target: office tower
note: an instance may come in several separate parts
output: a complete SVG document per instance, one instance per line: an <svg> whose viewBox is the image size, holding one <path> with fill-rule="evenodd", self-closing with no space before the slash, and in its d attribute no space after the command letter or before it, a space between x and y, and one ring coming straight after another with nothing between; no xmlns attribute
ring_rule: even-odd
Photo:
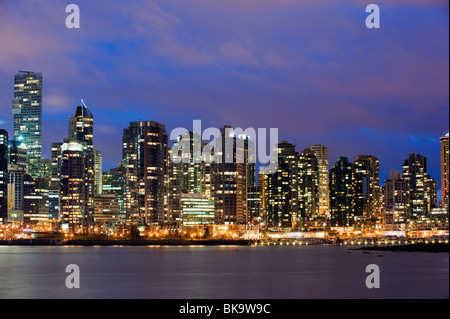
<svg viewBox="0 0 450 319"><path fill-rule="evenodd" d="M181 222L182 226L187 227L197 226L202 225L207 225L214 224L215 220L214 201L215 200L211 199L200 193L181 193Z"/></svg>
<svg viewBox="0 0 450 319"><path fill-rule="evenodd" d="M5 129L0 129L0 224L8 222L8 162L8 133Z"/></svg>
<svg viewBox="0 0 450 319"><path fill-rule="evenodd" d="M391 170L389 179L385 180L384 193L384 205L385 219L388 224L402 223L406 223L408 220L408 210L407 210L409 202L409 185L407 180L403 179L400 173L395 170Z"/></svg>
<svg viewBox="0 0 450 319"><path fill-rule="evenodd" d="M329 174L330 200L331 222L331 226L336 227L344 227L354 225L354 165L348 161L348 157L341 156L331 169Z"/></svg>
<svg viewBox="0 0 450 319"><path fill-rule="evenodd" d="M306 149L300 153L298 160L298 208L299 214L298 218L305 222L315 220L319 216L319 209L320 195L319 191L320 187L320 173L319 163L313 150L309 149Z"/></svg>
<svg viewBox="0 0 450 319"><path fill-rule="evenodd" d="M296 227L300 220L298 220L298 182L297 178L298 166L298 155L295 150L295 145L283 141L277 145L274 153L278 159L278 168L275 173L267 175L267 223L268 227Z"/></svg>
<svg viewBox="0 0 450 319"><path fill-rule="evenodd" d="M329 181L328 147L322 145L316 144L318 145L314 145L307 147L314 152L318 161L319 167L319 210L318 215L323 217L329 214Z"/></svg>
<svg viewBox="0 0 450 319"><path fill-rule="evenodd" d="M118 207L119 211L118 216L118 220L121 224L126 222L125 208L124 199L124 187L125 183L124 176L124 168L122 162L119 162L118 168L114 168L107 171L103 172L102 177L102 195L114 195L117 200Z"/></svg>
<svg viewBox="0 0 450 319"><path fill-rule="evenodd" d="M201 137L197 134L193 132L187 132L186 134L180 137L185 144L182 149L182 160L180 164L181 168L181 191L184 193L203 193L203 185L202 156L201 158L202 144Z"/></svg>
<svg viewBox="0 0 450 319"><path fill-rule="evenodd" d="M51 146L51 178L49 194L49 219L54 220L61 220L60 199L61 168L62 162L62 147L63 143L59 142L54 142Z"/></svg>
<svg viewBox="0 0 450 319"><path fill-rule="evenodd" d="M96 167L95 150L93 144L93 116L82 100L82 105L77 107L74 117L69 118L69 136L60 147L59 144L53 144L52 155L52 176L55 180L55 170L60 167L59 177L60 181L60 211L62 216L63 226L71 232L79 231L84 228L84 231L90 232L93 221L95 188L95 177ZM101 169L101 167L97 167L97 170Z"/></svg>
<svg viewBox="0 0 450 319"><path fill-rule="evenodd" d="M94 208L93 219L95 223L102 225L102 227L106 225L110 228L114 228L115 223L119 222L120 209L119 200L114 194L99 194L94 197Z"/></svg>
<svg viewBox="0 0 450 319"><path fill-rule="evenodd" d="M27 166L27 150L25 144L16 140L10 140L8 144L9 160L9 165L15 165L26 170Z"/></svg>
<svg viewBox="0 0 450 319"><path fill-rule="evenodd" d="M25 226L34 225L40 222L47 222L49 219L49 194L50 178L46 177L40 177L34 178L27 174L24 176L23 199L23 221Z"/></svg>
<svg viewBox="0 0 450 319"><path fill-rule="evenodd" d="M13 215L14 219L23 220L23 187L24 183L23 181L25 173L25 169L17 165L9 165L8 168L8 217L10 220Z"/></svg>
<svg viewBox="0 0 450 319"><path fill-rule="evenodd" d="M260 221L264 224L268 223L267 222L267 201L268 203L267 195L268 189L267 185L268 175L266 174L261 170L259 171L258 172L258 189L260 201L260 206L259 210L260 214Z"/></svg>
<svg viewBox="0 0 450 319"><path fill-rule="evenodd" d="M53 189L59 189L60 185L60 174L62 159L62 147L63 143L59 142L53 142L51 148L51 158L52 156L51 163L51 185Z"/></svg>
<svg viewBox="0 0 450 319"><path fill-rule="evenodd" d="M102 193L102 177L103 171L102 158L101 154L99 150L95 148L94 147L92 153L93 151L94 171L94 194L97 195L101 195Z"/></svg>
<svg viewBox="0 0 450 319"><path fill-rule="evenodd" d="M42 73L37 73L24 71L20 71L15 77L14 82L14 95L12 112L14 119L14 140L24 143L27 149L27 157L28 173L34 176L39 176L39 170L35 166L35 162L41 159L42 151Z"/></svg>
<svg viewBox="0 0 450 319"><path fill-rule="evenodd" d="M448 202L449 186L449 181L450 167L449 160L450 162L449 155L450 152L449 147L449 133L446 134L446 135L440 138L440 143L441 165L441 183L442 203L446 202L445 201L446 197Z"/></svg>
<svg viewBox="0 0 450 319"><path fill-rule="evenodd" d="M172 153L175 151L175 147L177 146L179 141L175 141L173 145L169 150L168 160L167 165L167 195L166 193L167 201L167 218L169 224L174 224L180 227L181 221L181 204L182 184L183 176L182 167L181 163L176 163L171 160ZM177 155L181 156L181 152Z"/></svg>
<svg viewBox="0 0 450 319"><path fill-rule="evenodd" d="M426 203L427 201L427 212L431 212L432 209L437 208L437 181L434 179L430 177L432 176L427 175L427 189L426 194L427 198Z"/></svg>
<svg viewBox="0 0 450 319"><path fill-rule="evenodd" d="M62 218L63 228L73 232L79 231L87 223L91 221L92 213L92 208L89 188L87 166L90 162L84 145L76 142L63 143L61 148L62 154L60 177L60 206Z"/></svg>
<svg viewBox="0 0 450 319"><path fill-rule="evenodd" d="M354 162L354 192L355 190L354 199L355 206L354 209L355 216L369 218L379 213L380 208L380 197L379 174L379 161L375 156L367 155L358 155Z"/></svg>
<svg viewBox="0 0 450 319"><path fill-rule="evenodd" d="M409 200L408 209L410 217L413 219L426 214L428 206L427 199L427 167L426 158L419 154L410 154L408 158L404 162L402 166L403 178L407 180L409 184Z"/></svg>
<svg viewBox="0 0 450 319"><path fill-rule="evenodd" d="M136 225L152 225L163 224L167 222L166 209L166 181L168 154L168 137L165 126L159 123L152 121L140 121L138 122L131 122L128 128L124 129L123 138L123 163L125 171L125 204L127 219L128 223Z"/></svg>
<svg viewBox="0 0 450 319"><path fill-rule="evenodd" d="M214 198L217 224L242 224L250 222L251 218L248 209L248 193L249 187L254 187L255 177L251 177L255 170L255 164L253 160L254 141L251 141L248 136L235 136L233 131L230 126L225 126L221 131L221 136L220 140L216 140L216 145L221 145L221 149L216 150L215 156L217 164L214 180L215 197Z"/></svg>
<svg viewBox="0 0 450 319"><path fill-rule="evenodd" d="M87 148L93 149L93 142L94 122L94 118L91 112L86 106L83 100L81 102L82 105L77 107L76 112L74 117L69 117L69 142L73 142L86 143Z"/></svg>

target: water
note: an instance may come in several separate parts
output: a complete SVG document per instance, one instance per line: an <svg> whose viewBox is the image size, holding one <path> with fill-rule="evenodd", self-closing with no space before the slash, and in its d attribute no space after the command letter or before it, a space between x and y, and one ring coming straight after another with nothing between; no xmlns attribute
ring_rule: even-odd
<svg viewBox="0 0 450 319"><path fill-rule="evenodd" d="M199 246L167 247L0 247L0 298L104 298L225 299L269 299L340 298L449 298L449 257L447 253L418 253L372 251L368 254L345 247L323 245L319 246L243 246L203 247ZM69 274L65 272L67 264L78 264L81 275L81 289L67 289L64 283ZM366 276L365 269L368 264L377 264L380 269L381 287L377 289L368 289L365 284Z"/></svg>

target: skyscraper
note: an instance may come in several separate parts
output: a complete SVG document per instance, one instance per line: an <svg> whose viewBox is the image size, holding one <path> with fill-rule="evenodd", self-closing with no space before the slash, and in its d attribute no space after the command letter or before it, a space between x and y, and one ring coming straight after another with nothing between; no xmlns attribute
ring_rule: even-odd
<svg viewBox="0 0 450 319"><path fill-rule="evenodd" d="M8 187L8 133L5 129L0 129L0 223L5 223L8 219L8 197L7 195Z"/></svg>
<svg viewBox="0 0 450 319"><path fill-rule="evenodd" d="M60 181L60 208L64 226L68 227L69 231L76 231L77 228L85 226L94 221L93 216L94 208L96 161L95 157L100 155L95 152L93 144L93 116L82 100L82 105L76 107L75 117L70 117L68 126L69 136L61 146L57 143L53 143L52 147L52 176L55 180L55 170L60 169L59 177ZM98 170L101 169L97 163L97 175L99 175ZM102 178L97 176L97 180ZM100 185L102 181L97 181Z"/></svg>
<svg viewBox="0 0 450 319"><path fill-rule="evenodd" d="M450 152L449 147L449 133L446 134L446 135L440 138L441 168L441 183L442 203L446 202L445 201L446 196L448 201L449 187L450 162L449 155Z"/></svg>
<svg viewBox="0 0 450 319"><path fill-rule="evenodd" d="M355 208L355 215L357 216L369 218L375 214L379 213L380 205L379 171L379 161L375 156L367 155L358 155L354 162L354 168L355 170L354 174Z"/></svg>
<svg viewBox="0 0 450 319"><path fill-rule="evenodd" d="M353 225L354 221L354 164L348 161L348 157L341 156L331 169L329 174L330 188L330 200L331 222L331 226L335 226L344 227Z"/></svg>
<svg viewBox="0 0 450 319"><path fill-rule="evenodd" d="M319 210L318 212L319 216L326 216L326 214L329 214L329 172L328 151L328 147L318 144L316 145L308 146L308 148L314 152L318 161L319 167Z"/></svg>
<svg viewBox="0 0 450 319"><path fill-rule="evenodd" d="M278 158L278 168L275 173L267 175L266 183L267 191L267 223L269 227L296 227L299 222L298 209L298 182L297 178L298 168L298 154L295 150L295 145L283 141L278 144L274 153Z"/></svg>
<svg viewBox="0 0 450 319"><path fill-rule="evenodd" d="M140 121L138 122L131 122L128 128L124 129L123 138L123 162L125 173L125 206L127 218L127 222L134 225L152 225L163 224L167 222L166 209L166 202L168 147L168 137L165 126L159 123L152 121Z"/></svg>
<svg viewBox="0 0 450 319"><path fill-rule="evenodd" d="M62 153L62 157L60 177L60 197L63 228L67 228L70 232L74 232L80 229L87 223L92 221L93 207L93 198L89 188L91 188L89 181L91 180L88 176L88 170L89 160L87 152L85 152L85 147L82 143L74 142L68 142L63 144L61 149Z"/></svg>
<svg viewBox="0 0 450 319"><path fill-rule="evenodd" d="M319 217L319 200L320 196L319 191L319 183L320 173L319 164L314 151L310 149L306 149L300 153L298 161L298 206L299 214L298 218L306 222L311 221Z"/></svg>
<svg viewBox="0 0 450 319"><path fill-rule="evenodd" d="M427 188L426 192L427 200L427 212L431 212L431 210L437 207L437 181L434 179L429 175L427 175Z"/></svg>
<svg viewBox="0 0 450 319"><path fill-rule="evenodd" d="M427 170L427 162L425 157L419 154L410 154L408 158L404 162L402 166L403 174L403 178L407 180L409 185L409 198L408 211L410 215L409 218L415 218L426 214L428 208L427 197L427 183L428 179Z"/></svg>
<svg viewBox="0 0 450 319"><path fill-rule="evenodd" d="M92 113L86 106L83 100L81 100L81 106L78 106L76 110L75 116L69 118L69 142L84 142L88 148L92 149L93 147L94 118Z"/></svg>
<svg viewBox="0 0 450 319"><path fill-rule="evenodd" d="M118 221L121 223L125 223L126 219L124 203L124 187L125 183L124 176L124 168L121 161L117 168L110 169L109 171L103 172L102 177L102 194L107 195L114 195L117 201L119 208L119 212Z"/></svg>
<svg viewBox="0 0 450 319"><path fill-rule="evenodd" d="M255 187L255 163L251 161L251 156L253 156L249 150L254 142L250 140L248 136L235 136L230 126L225 126L221 131L221 141L215 141L224 147L215 154L216 160L219 159L216 167L216 171L214 175L214 188L215 190L214 199L216 215L216 223L221 224L243 224L251 221L251 214L249 213L248 196L249 187ZM230 148L227 153L227 145Z"/></svg>
<svg viewBox="0 0 450 319"><path fill-rule="evenodd" d="M390 224L401 223L406 223L408 219L407 209L409 202L409 185L407 180L403 179L400 173L395 170L391 170L389 179L385 180L384 195L384 205L385 219L386 223Z"/></svg>
<svg viewBox="0 0 450 319"><path fill-rule="evenodd" d="M36 166L36 162L40 161L42 154L42 74L25 71L21 71L15 75L14 84L14 95L12 112L14 117L14 139L25 144L27 149L27 158L28 172L33 176L39 176L39 170Z"/></svg>

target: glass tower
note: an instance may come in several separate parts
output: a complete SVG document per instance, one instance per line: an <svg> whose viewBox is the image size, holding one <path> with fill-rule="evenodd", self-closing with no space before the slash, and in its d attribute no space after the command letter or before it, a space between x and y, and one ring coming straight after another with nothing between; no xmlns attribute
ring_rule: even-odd
<svg viewBox="0 0 450 319"><path fill-rule="evenodd" d="M42 74L25 71L21 71L15 75L14 84L14 92L13 107L12 111L14 119L14 139L25 144L27 149L27 159L28 173L33 176L39 176L39 171L37 165L42 155Z"/></svg>

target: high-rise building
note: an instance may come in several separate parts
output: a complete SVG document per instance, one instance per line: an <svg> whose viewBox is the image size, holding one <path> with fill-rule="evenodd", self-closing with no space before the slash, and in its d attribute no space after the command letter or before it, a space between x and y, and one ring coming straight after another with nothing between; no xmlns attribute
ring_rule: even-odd
<svg viewBox="0 0 450 319"><path fill-rule="evenodd" d="M354 224L354 167L353 163L349 162L347 156L341 156L331 169L329 174L330 200L331 222L331 226L336 227L346 227Z"/></svg>
<svg viewBox="0 0 450 319"><path fill-rule="evenodd" d="M102 184L103 180L102 176L103 172L103 163L101 154L99 150L95 148L93 148L92 152L93 156L94 172L94 194L97 195L101 195L102 193Z"/></svg>
<svg viewBox="0 0 450 319"><path fill-rule="evenodd" d="M182 226L187 227L203 225L214 224L215 220L214 205L214 200L209 198L204 195L200 193L181 193L181 222Z"/></svg>
<svg viewBox="0 0 450 319"><path fill-rule="evenodd" d="M26 170L27 166L27 150L25 144L16 140L10 140L8 144L9 162L10 165L15 165Z"/></svg>
<svg viewBox="0 0 450 319"><path fill-rule="evenodd" d="M317 145L308 146L308 148L314 152L318 161L319 167L319 208L318 215L322 217L326 216L329 212L329 172L328 151L328 147L321 145L317 144Z"/></svg>
<svg viewBox="0 0 450 319"><path fill-rule="evenodd" d="M86 106L83 100L81 102L82 105L77 107L76 112L74 117L69 117L69 142L73 142L86 143L87 148L92 149L93 147L94 118L92 113Z"/></svg>
<svg viewBox="0 0 450 319"><path fill-rule="evenodd" d="M320 195L320 167L314 151L310 149L306 149L300 153L298 160L298 208L299 214L298 218L305 222L316 220L320 215L319 211Z"/></svg>
<svg viewBox="0 0 450 319"><path fill-rule="evenodd" d="M258 172L258 189L260 201L259 204L260 221L264 224L268 223L267 222L267 190L268 192L267 183L268 175L263 172L265 171L261 170L259 171Z"/></svg>
<svg viewBox="0 0 450 319"><path fill-rule="evenodd" d="M52 152L52 176L55 180L55 171L60 167L59 177L60 179L60 208L64 227L68 227L68 230L72 232L85 227L89 233L91 224L94 220L93 216L94 212L94 197L96 192L102 192L98 188L101 187L101 176L100 157L99 152L95 151L93 140L93 127L94 123L92 114L82 100L82 105L77 107L76 112L74 117L69 118L69 138L60 146L54 142ZM96 187L96 171L97 172L97 190Z"/></svg>
<svg viewBox="0 0 450 319"><path fill-rule="evenodd" d="M168 147L168 137L165 126L159 123L152 121L140 121L138 122L131 122L128 128L124 129L123 138L123 162L125 173L125 206L128 223L136 225L154 225L167 223L166 206L166 202Z"/></svg>
<svg viewBox="0 0 450 319"><path fill-rule="evenodd" d="M279 227L283 228L290 227L296 227L300 222L298 214L298 173L298 154L295 150L295 145L283 141L277 145L274 153L278 159L278 167L276 172L267 175L266 185L267 193L267 201L266 205L267 215L267 223L268 227Z"/></svg>
<svg viewBox="0 0 450 319"><path fill-rule="evenodd" d="M427 170L427 162L425 157L419 154L410 154L408 158L404 162L402 166L403 178L407 180L409 185L409 200L408 209L410 217L414 219L427 213L428 206L427 199L427 183L428 179Z"/></svg>
<svg viewBox="0 0 450 319"><path fill-rule="evenodd" d="M442 203L446 202L445 201L446 197L448 202L449 190L449 183L450 165L449 152L450 154L449 145L449 133L446 134L446 135L440 138L441 168L441 185Z"/></svg>
<svg viewBox="0 0 450 319"><path fill-rule="evenodd" d="M23 187L24 183L25 169L17 165L8 165L8 216L10 219L12 214L13 215L20 220L23 219Z"/></svg>
<svg viewBox="0 0 450 319"><path fill-rule="evenodd" d="M215 153L216 163L216 171L214 175L214 198L217 224L243 224L251 221L251 214L249 213L248 196L249 187L255 187L255 164L252 160L252 155L253 143L248 136L235 136L233 131L230 126L225 126L221 131L221 141L216 140L216 145L222 145L222 149Z"/></svg>
<svg viewBox="0 0 450 319"><path fill-rule="evenodd" d="M50 178L46 177L40 177L34 178L27 174L24 176L23 205L23 219L24 225L36 224L40 222L45 222L49 220L49 194Z"/></svg>
<svg viewBox="0 0 450 319"><path fill-rule="evenodd" d="M8 222L8 162L8 133L5 129L0 129L0 224Z"/></svg>
<svg viewBox="0 0 450 319"><path fill-rule="evenodd" d="M364 217L369 218L379 213L380 208L380 198L379 173L379 161L375 156L367 155L358 155L354 162L354 192L355 190L354 199L355 206L354 209L355 216Z"/></svg>
<svg viewBox="0 0 450 319"><path fill-rule="evenodd" d="M386 223L390 224L401 223L406 223L408 220L408 209L407 211L409 200L409 185L407 180L403 179L400 173L395 170L391 170L389 179L385 180L384 193L384 209L385 219Z"/></svg>
<svg viewBox="0 0 450 319"><path fill-rule="evenodd" d="M121 224L126 222L126 217L124 199L124 187L125 183L124 178L124 168L121 161L117 168L113 168L108 171L103 172L102 177L102 195L114 195L117 201L118 209L118 220Z"/></svg>
<svg viewBox="0 0 450 319"><path fill-rule="evenodd" d="M40 173L35 164L42 157L42 73L20 71L15 77L14 82L14 95L12 112L14 117L14 139L25 144L27 151L27 157L28 173L37 177Z"/></svg>
<svg viewBox="0 0 450 319"><path fill-rule="evenodd" d="M91 190L94 187L89 183L92 179L89 175L88 165L90 164L90 159L85 147L82 143L74 142L70 142L62 144L62 157L60 177L60 206L63 224L63 228L69 230L69 232L75 232L83 228L83 226L92 221L93 207L93 198Z"/></svg>
<svg viewBox="0 0 450 319"><path fill-rule="evenodd" d="M431 212L432 209L437 208L437 181L434 179L429 175L427 175L427 189L426 193L427 199L427 212Z"/></svg>

